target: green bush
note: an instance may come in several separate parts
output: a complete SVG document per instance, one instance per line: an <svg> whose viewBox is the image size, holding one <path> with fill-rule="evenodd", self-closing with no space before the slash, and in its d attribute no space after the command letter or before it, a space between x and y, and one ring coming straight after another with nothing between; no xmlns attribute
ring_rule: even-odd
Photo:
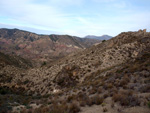
<svg viewBox="0 0 150 113"><path fill-rule="evenodd" d="M150 109L150 100L147 104Z"/></svg>

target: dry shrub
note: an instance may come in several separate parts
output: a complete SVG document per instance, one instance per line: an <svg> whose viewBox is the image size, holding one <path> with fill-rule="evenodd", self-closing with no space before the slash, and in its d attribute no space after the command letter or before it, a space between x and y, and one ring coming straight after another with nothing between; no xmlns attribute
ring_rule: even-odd
<svg viewBox="0 0 150 113"><path fill-rule="evenodd" d="M28 113L28 110L24 108L19 112L24 113ZM39 113L38 111L37 113Z"/></svg>
<svg viewBox="0 0 150 113"><path fill-rule="evenodd" d="M102 93L102 88L98 88L97 92L98 94Z"/></svg>
<svg viewBox="0 0 150 113"><path fill-rule="evenodd" d="M84 107L86 104L86 102L84 101L80 101L79 103L81 107Z"/></svg>
<svg viewBox="0 0 150 113"><path fill-rule="evenodd" d="M107 108L103 108L103 112L107 112L109 110Z"/></svg>
<svg viewBox="0 0 150 113"><path fill-rule="evenodd" d="M68 102L73 102L71 101L76 100L77 96L73 94L74 95L68 96L67 101Z"/></svg>
<svg viewBox="0 0 150 113"><path fill-rule="evenodd" d="M114 102L111 103L111 104L112 109L113 108L115 107Z"/></svg>
<svg viewBox="0 0 150 113"><path fill-rule="evenodd" d="M89 105L90 106L95 104L98 105L102 104L104 99L98 95L96 95L94 96L88 99L90 100L87 101L87 105Z"/></svg>
<svg viewBox="0 0 150 113"><path fill-rule="evenodd" d="M59 104L52 104L54 105L50 106L50 108L48 112L46 112L46 113L50 112L48 113L70 113L68 112L69 108L67 104L63 104L57 105ZM43 113L42 111L41 113Z"/></svg>
<svg viewBox="0 0 150 113"><path fill-rule="evenodd" d="M109 95L108 92L107 94L106 92L103 96L104 100L105 99L110 96Z"/></svg>
<svg viewBox="0 0 150 113"><path fill-rule="evenodd" d="M33 113L45 113L49 112L50 108L45 106L41 106L41 107L34 109Z"/></svg>
<svg viewBox="0 0 150 113"><path fill-rule="evenodd" d="M77 94L77 100L81 100L87 97L86 93L80 92Z"/></svg>
<svg viewBox="0 0 150 113"><path fill-rule="evenodd" d="M114 102L118 102L122 97L122 95L117 93L118 94L114 94L112 98Z"/></svg>
<svg viewBox="0 0 150 113"><path fill-rule="evenodd" d="M69 113L76 113L80 111L80 107L75 103L72 103L70 104L68 110L69 108Z"/></svg>
<svg viewBox="0 0 150 113"><path fill-rule="evenodd" d="M114 102L118 102L119 101L122 106L128 106L129 104L128 96L123 94L115 94L113 97Z"/></svg>
<svg viewBox="0 0 150 113"><path fill-rule="evenodd" d="M88 106L92 106L93 105L92 100L92 99L88 97L86 101L86 103Z"/></svg>
<svg viewBox="0 0 150 113"><path fill-rule="evenodd" d="M138 99L139 98L132 95L134 94L130 91L122 91L118 92L118 93L113 95L112 99L114 102L118 102L123 106L136 106L140 104Z"/></svg>
<svg viewBox="0 0 150 113"><path fill-rule="evenodd" d="M144 85L139 88L139 91L143 93L149 93L150 91L150 83L145 85Z"/></svg>
<svg viewBox="0 0 150 113"><path fill-rule="evenodd" d="M105 90L113 88L113 84L112 83L108 83L103 86Z"/></svg>
<svg viewBox="0 0 150 113"><path fill-rule="evenodd" d="M122 87L128 84L130 80L128 76L126 75L125 75L120 82L120 86Z"/></svg>

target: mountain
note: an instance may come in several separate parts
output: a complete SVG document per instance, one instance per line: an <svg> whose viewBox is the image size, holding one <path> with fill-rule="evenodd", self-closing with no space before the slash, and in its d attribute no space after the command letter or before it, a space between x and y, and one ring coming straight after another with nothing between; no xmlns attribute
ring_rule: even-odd
<svg viewBox="0 0 150 113"><path fill-rule="evenodd" d="M91 113L89 112L100 113L106 112L111 113L149 113L150 111L150 55L150 32L146 32L146 30L140 30L136 32L124 32L113 38L93 46L87 49L82 50L76 53L73 53L63 58L51 63L47 64L42 67L38 67L27 69L18 69L16 66L12 71L11 66L8 68L3 67L0 71L1 76L11 77L8 82L2 77L0 84L0 106L0 110L7 111L12 111L31 112L35 113L40 112L45 113L49 112L56 113Z"/></svg>
<svg viewBox="0 0 150 113"><path fill-rule="evenodd" d="M96 36L92 35L88 35L88 36L83 37L86 38L93 39L104 40L108 40L112 38L113 37L108 35Z"/></svg>
<svg viewBox="0 0 150 113"><path fill-rule="evenodd" d="M63 57L73 52L79 51L81 50L89 47L96 43L100 42L100 41L93 39L83 39L78 37L66 35L40 35L33 33L16 29L0 29L0 51L4 53L11 54L15 54L24 58L29 59L36 61L38 61L37 60L42 62L47 61L52 61L59 58Z"/></svg>

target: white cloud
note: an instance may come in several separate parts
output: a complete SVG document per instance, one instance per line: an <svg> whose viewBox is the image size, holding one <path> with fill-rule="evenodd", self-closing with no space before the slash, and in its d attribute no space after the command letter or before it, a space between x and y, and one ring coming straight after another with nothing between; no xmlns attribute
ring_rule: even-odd
<svg viewBox="0 0 150 113"><path fill-rule="evenodd" d="M61 11L58 11L55 7L44 5L36 4L32 4L28 1L30 0L24 1L26 0L21 0L21 3L20 0L14 0L13 2L10 0L4 0L7 2L0 2L0 5L3 6L3 7L0 12L4 12L8 15L5 16L10 16L17 20L21 20L25 22L34 24L41 25L54 26L52 27L57 26L58 22L59 24L63 23L64 19L59 16L61 13L62 15ZM52 24L57 24L55 25Z"/></svg>
<svg viewBox="0 0 150 113"><path fill-rule="evenodd" d="M37 0L1 0L0 3L0 17L5 17L10 19L3 21L3 24L8 24L14 26L21 26L21 28L26 28L31 27L35 29L39 29L49 31L56 31L62 34L67 34L80 36L84 36L89 34L98 35L109 34L114 36L120 32L128 30L133 30L142 28L150 26L150 25L146 24L149 23L150 13L148 12L143 13L142 11L140 12L133 11L129 9L127 9L129 10L123 9L127 7L127 2L123 1L118 2L118 0L90 0L92 1L104 3L108 4L108 5L110 9L108 10L115 9L122 9L117 11L118 15L113 15L110 11L108 16L106 12L106 14L100 14L100 13L97 15L93 14L89 14L89 13L85 11L88 15L89 16L84 16L80 14L71 14L64 11L62 7L73 6L78 6L82 5L85 1L86 0L52 0L40 1L43 3L37 3ZM99 11L95 12L93 13L99 13L97 12ZM110 7L109 5L111 2Z"/></svg>

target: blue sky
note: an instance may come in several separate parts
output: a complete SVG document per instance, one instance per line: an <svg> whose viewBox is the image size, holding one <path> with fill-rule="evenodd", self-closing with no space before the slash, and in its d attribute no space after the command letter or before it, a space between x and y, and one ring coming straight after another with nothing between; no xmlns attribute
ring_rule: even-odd
<svg viewBox="0 0 150 113"><path fill-rule="evenodd" d="M98 36L106 34L114 36L121 32L128 31L136 31L140 29L146 29L150 32L150 0L0 0L0 28L17 28L34 32L40 34L65 34L78 36L82 37L88 35L98 35Z"/></svg>

